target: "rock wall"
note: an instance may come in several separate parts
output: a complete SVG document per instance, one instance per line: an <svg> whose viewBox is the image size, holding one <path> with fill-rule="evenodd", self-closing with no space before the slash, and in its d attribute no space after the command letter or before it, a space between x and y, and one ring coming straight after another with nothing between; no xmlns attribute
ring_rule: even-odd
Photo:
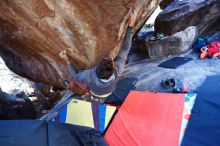
<svg viewBox="0 0 220 146"><path fill-rule="evenodd" d="M171 55L176 55L184 53L191 49L193 43L196 39L198 35L197 27L193 26L191 26L182 31L176 33L163 39L147 43L149 56L152 59L165 57Z"/></svg>
<svg viewBox="0 0 220 146"><path fill-rule="evenodd" d="M99 62L102 58L107 56L114 58L117 54L122 44L127 25L126 21L132 9L138 13L138 19L134 29L137 30L149 17L157 7L160 1L161 0L118 0L114 1L106 0L105 1L99 0L0 0L0 54L8 67L17 74L35 81L42 82L53 85L60 88L62 79L70 79L66 65L58 56L58 53L65 48L71 57L71 61L75 64L78 69L83 69L92 67Z"/></svg>
<svg viewBox="0 0 220 146"><path fill-rule="evenodd" d="M155 29L159 32L161 32L168 35L171 35L175 33L183 30L190 26L197 26L200 33L204 33L202 32L207 28L216 24L219 25L219 21L217 21L220 17L220 12L219 14L220 8L220 1L218 0L176 0L173 2L164 9L158 16L155 22Z"/></svg>
<svg viewBox="0 0 220 146"><path fill-rule="evenodd" d="M162 0L159 5L162 10L164 9L173 2L176 0Z"/></svg>

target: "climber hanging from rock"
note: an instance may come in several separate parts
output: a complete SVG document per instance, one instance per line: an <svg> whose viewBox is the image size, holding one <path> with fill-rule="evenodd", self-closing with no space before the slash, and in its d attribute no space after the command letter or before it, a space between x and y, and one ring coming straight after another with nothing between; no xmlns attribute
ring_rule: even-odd
<svg viewBox="0 0 220 146"><path fill-rule="evenodd" d="M104 98L110 95L115 90L117 82L124 69L127 57L130 50L132 39L132 28L136 20L137 15L132 13L128 20L128 26L123 45L123 47L121 51L114 61L110 58L103 58L99 64L93 68L79 72L77 74L77 72L74 67L71 63L67 54L65 50L63 51L59 54L61 58L65 60L67 62L69 71L72 77L73 77L73 82L69 83L70 89L72 84L74 88L75 87L79 87L91 95L92 98Z"/></svg>

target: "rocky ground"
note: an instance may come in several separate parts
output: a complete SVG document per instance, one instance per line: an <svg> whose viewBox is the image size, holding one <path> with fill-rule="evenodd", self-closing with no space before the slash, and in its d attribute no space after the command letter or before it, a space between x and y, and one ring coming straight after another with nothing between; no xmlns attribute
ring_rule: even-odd
<svg viewBox="0 0 220 146"><path fill-rule="evenodd" d="M158 67L158 65L164 61L176 56L170 56L166 58L154 60L151 60L143 57L141 58L134 54L129 57L130 61L126 67L126 68L122 77L123 78L137 78L138 80L136 84L136 90L149 91L166 92L170 92L170 90L166 89L165 89L161 86L161 82L163 79L167 79L172 78L176 79L187 85L188 85L190 93L191 92L196 92L197 88L202 84L207 76L215 75L220 73L219 66L220 68L220 61L218 58L217 60L209 59L201 60L198 58L199 54L198 53L194 53L190 52L177 56L182 56L189 57L193 58L193 60L182 66L176 69L169 69Z"/></svg>

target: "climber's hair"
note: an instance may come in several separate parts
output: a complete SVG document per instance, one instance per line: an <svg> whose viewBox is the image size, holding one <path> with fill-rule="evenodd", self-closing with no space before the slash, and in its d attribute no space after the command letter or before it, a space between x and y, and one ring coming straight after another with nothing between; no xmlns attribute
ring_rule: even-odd
<svg viewBox="0 0 220 146"><path fill-rule="evenodd" d="M99 78L104 79L108 79L113 75L114 71L114 64L112 59L110 58L103 58L99 64L100 65L97 65L96 69L96 73Z"/></svg>

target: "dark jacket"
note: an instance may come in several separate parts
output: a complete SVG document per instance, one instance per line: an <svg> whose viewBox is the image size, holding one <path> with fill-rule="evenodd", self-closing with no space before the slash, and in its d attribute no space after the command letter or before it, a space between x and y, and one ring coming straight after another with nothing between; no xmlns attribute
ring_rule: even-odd
<svg viewBox="0 0 220 146"><path fill-rule="evenodd" d="M115 90L117 81L118 81L120 76L122 73L124 69L128 54L130 50L132 39L132 28L129 27L127 30L125 37L124 44L123 42L123 47L121 50L121 51L114 61L115 65L115 72L108 80L104 80L97 77L96 72L96 67L77 73L73 66L74 65L69 64L68 67L69 71L72 76L74 80L88 84L89 88L90 86L90 91L96 95L103 95L111 93Z"/></svg>
<svg viewBox="0 0 220 146"><path fill-rule="evenodd" d="M2 100L15 102L16 100L16 96L12 95L14 94L9 94L5 92L2 91L0 87L0 99Z"/></svg>

